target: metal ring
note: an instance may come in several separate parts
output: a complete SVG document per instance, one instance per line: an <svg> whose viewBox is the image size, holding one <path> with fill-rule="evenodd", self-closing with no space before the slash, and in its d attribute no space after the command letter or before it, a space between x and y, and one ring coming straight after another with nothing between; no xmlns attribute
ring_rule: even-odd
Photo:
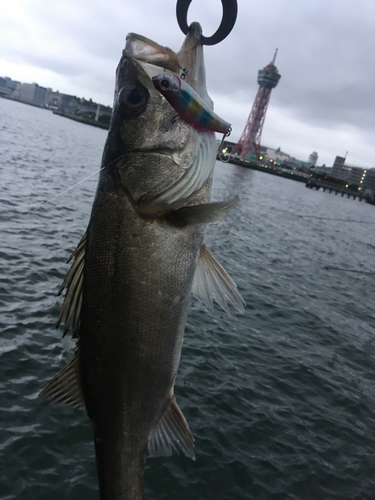
<svg viewBox="0 0 375 500"><path fill-rule="evenodd" d="M219 43L226 38L233 28L237 17L237 0L221 0L223 8L223 15L221 23L216 32L210 37L201 36L201 43L204 45L214 45ZM187 34L189 29L187 22L187 15L189 6L192 0L177 0L176 10L177 20L180 28L184 34Z"/></svg>

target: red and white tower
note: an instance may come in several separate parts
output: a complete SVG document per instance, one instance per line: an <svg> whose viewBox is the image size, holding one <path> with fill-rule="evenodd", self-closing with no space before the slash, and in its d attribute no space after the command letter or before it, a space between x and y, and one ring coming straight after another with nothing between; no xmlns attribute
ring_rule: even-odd
<svg viewBox="0 0 375 500"><path fill-rule="evenodd" d="M248 119L239 141L232 149L231 154L233 154L237 151L241 151L241 157L243 158L249 153L255 154L259 160L260 152L260 143L261 135L266 113L271 94L272 89L276 87L281 76L278 71L275 65L275 61L278 49L276 49L274 57L271 63L261 70L258 71L258 80L259 88L257 93Z"/></svg>

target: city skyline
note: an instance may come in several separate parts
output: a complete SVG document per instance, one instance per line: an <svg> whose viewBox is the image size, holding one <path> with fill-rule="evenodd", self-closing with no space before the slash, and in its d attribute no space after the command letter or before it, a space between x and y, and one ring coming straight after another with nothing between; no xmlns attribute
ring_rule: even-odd
<svg viewBox="0 0 375 500"><path fill-rule="evenodd" d="M371 166L375 156L373 107L375 103L374 80L375 62L367 56L375 41L371 20L375 17L375 4L369 0L341 2L337 0L308 2L266 0L261 3L238 0L238 20L231 34L221 44L204 48L209 93L215 102L215 111L233 125L231 140L238 140L248 117L257 89L257 72L272 60L274 52L278 47L277 66L283 77L273 93L263 130L262 143L274 148L278 148L306 161L313 150L319 154L318 164L332 165L336 155L345 156L351 165ZM43 0L32 3L22 0L5 6L0 24L4 38L0 60L3 74L20 81L33 81L71 95L83 96L112 107L115 72L128 32L137 32L175 50L181 46L183 37L175 18L175 0L160 3L153 0L135 2L111 0L93 5L87 0L64 0L52 7ZM205 0L201 2L192 1L188 21L198 20L208 35L216 30L221 18L221 1Z"/></svg>

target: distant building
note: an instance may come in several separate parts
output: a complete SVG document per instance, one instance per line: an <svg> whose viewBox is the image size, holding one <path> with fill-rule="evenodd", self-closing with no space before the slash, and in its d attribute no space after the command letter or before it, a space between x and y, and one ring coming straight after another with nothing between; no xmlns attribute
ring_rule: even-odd
<svg viewBox="0 0 375 500"><path fill-rule="evenodd" d="M18 82L19 83L21 82L13 81L11 78L7 77L0 77L0 86L2 86L11 90L15 90L17 86Z"/></svg>
<svg viewBox="0 0 375 500"><path fill-rule="evenodd" d="M87 100L83 98L82 98L78 100L77 110L82 113L94 113L95 115L100 114L101 115L106 114L110 116L111 116L112 112L112 108L108 106L101 105L91 100ZM99 108L99 114L98 112L98 106Z"/></svg>
<svg viewBox="0 0 375 500"><path fill-rule="evenodd" d="M2 84L1 79L0 82L0 96L5 97L10 97L12 90L8 88L3 85Z"/></svg>
<svg viewBox="0 0 375 500"><path fill-rule="evenodd" d="M92 99L88 100L74 96L54 91L50 88L46 88L41 86L36 83L23 83L15 81L8 77L0 77L0 96L20 101L26 103L41 107L46 107L78 115L82 115L88 118L95 119L105 124L109 124L112 113L112 107L102 105L92 101Z"/></svg>
<svg viewBox="0 0 375 500"><path fill-rule="evenodd" d="M365 170L363 168L357 167L351 167L350 172L348 176L347 181L349 185L355 185L359 187L363 180Z"/></svg>
<svg viewBox="0 0 375 500"><path fill-rule="evenodd" d="M23 83L21 86L19 100L20 100L26 103L32 104L36 106L43 107L48 103L49 97L52 91L52 90L41 86L36 83L28 84L30 83Z"/></svg>
<svg viewBox="0 0 375 500"><path fill-rule="evenodd" d="M112 113L112 107L102 105L95 102L74 96L57 92L52 91L48 102L48 106L55 109L58 109L67 113L70 113L78 115L87 115L91 114L92 117L106 115L110 117Z"/></svg>
<svg viewBox="0 0 375 500"><path fill-rule="evenodd" d="M336 156L332 169L332 177L339 179L346 180L347 180L349 173L349 168L344 165L345 163L345 157Z"/></svg>
<svg viewBox="0 0 375 500"><path fill-rule="evenodd" d="M75 113L77 109L79 100L76 96L74 96L66 94L61 94L61 98L59 108L63 111L71 113Z"/></svg>
<svg viewBox="0 0 375 500"><path fill-rule="evenodd" d="M16 90L16 89L20 87L21 83L17 81L15 81L8 77L0 77L0 95L7 97L12 97L12 95Z"/></svg>
<svg viewBox="0 0 375 500"><path fill-rule="evenodd" d="M281 151L280 147L276 149L277 150L270 148L266 148L266 153L265 153L268 159L281 162L288 162L296 160L293 158L288 154L282 151Z"/></svg>
<svg viewBox="0 0 375 500"><path fill-rule="evenodd" d="M61 102L63 94L62 94L58 91L51 91L48 102L47 101L47 106L55 109L59 109L61 105Z"/></svg>
<svg viewBox="0 0 375 500"><path fill-rule="evenodd" d="M324 163L323 165L318 167L317 165L315 168L316 172L321 173L326 173L331 176L332 176L332 171L333 167L327 167Z"/></svg>
<svg viewBox="0 0 375 500"><path fill-rule="evenodd" d="M370 198L374 198L375 196L375 168L370 168L372 169L367 169L363 171L363 176L360 182L360 189L365 196L369 196Z"/></svg>
<svg viewBox="0 0 375 500"><path fill-rule="evenodd" d="M314 151L314 152L311 153L308 159L308 163L309 163L315 167L318 159L318 153Z"/></svg>

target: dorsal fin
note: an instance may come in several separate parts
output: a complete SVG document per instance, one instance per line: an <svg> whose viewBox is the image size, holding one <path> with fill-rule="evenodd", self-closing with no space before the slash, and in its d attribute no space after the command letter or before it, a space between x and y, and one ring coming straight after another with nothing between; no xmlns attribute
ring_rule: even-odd
<svg viewBox="0 0 375 500"><path fill-rule="evenodd" d="M69 258L68 263L73 259L75 259L63 282L58 293L59 296L66 288L66 293L59 317L56 324L57 329L63 322L65 326L63 336L64 337L69 329L72 329L72 338L77 338L80 324L80 314L82 303L82 289L84 269L85 259L85 253L87 234L86 232L75 250Z"/></svg>

